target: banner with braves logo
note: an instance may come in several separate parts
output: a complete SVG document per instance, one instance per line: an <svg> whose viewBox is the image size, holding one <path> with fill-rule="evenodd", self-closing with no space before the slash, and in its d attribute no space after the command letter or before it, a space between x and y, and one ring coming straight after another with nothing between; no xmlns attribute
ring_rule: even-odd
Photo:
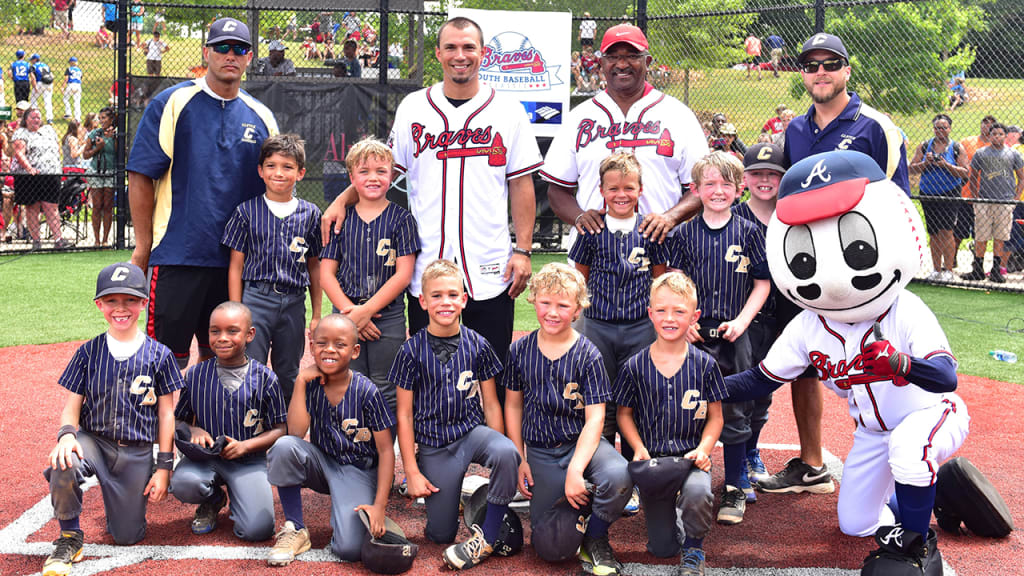
<svg viewBox="0 0 1024 576"><path fill-rule="evenodd" d="M479 75L484 83L519 100L529 115L536 136L554 136L561 124L564 114L569 111L570 82L570 58L572 27L572 15L567 12L535 12L499 11L454 8L449 11L449 17L461 16L473 19L483 29L484 43Z"/></svg>

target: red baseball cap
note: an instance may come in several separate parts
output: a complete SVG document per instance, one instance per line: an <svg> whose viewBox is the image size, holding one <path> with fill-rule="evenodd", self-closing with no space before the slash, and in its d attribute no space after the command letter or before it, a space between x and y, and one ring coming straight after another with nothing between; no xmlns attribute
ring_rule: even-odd
<svg viewBox="0 0 1024 576"><path fill-rule="evenodd" d="M634 25L624 23L611 27L605 31L601 44L601 52L604 53L613 45L621 42L625 42L640 51L646 51L649 47L648 42L642 30Z"/></svg>

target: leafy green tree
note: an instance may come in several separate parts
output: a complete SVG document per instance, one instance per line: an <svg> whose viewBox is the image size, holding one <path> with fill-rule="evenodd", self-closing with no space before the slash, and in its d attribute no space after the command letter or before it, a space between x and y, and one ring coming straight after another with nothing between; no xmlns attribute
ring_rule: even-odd
<svg viewBox="0 0 1024 576"><path fill-rule="evenodd" d="M6 0L2 18L0 18L0 34L7 35L18 32L19 30L32 31L46 27L49 23L52 3L46 0Z"/></svg>

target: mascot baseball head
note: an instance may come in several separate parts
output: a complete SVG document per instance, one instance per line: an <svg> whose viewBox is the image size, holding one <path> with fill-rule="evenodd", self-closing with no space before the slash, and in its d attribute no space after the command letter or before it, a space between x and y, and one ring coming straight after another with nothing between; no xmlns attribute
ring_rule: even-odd
<svg viewBox="0 0 1024 576"><path fill-rule="evenodd" d="M781 293L801 307L829 319L849 323L864 321L881 315L920 268L924 254L925 235L918 212L902 189L888 179L872 158L859 152L835 151L811 156L793 165L781 180L776 210L769 224L767 239L767 254L772 277Z"/></svg>

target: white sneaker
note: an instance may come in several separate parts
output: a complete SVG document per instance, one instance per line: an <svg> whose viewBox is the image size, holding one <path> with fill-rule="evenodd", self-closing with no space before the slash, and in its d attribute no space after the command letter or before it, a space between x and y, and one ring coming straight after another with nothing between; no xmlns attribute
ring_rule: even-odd
<svg viewBox="0 0 1024 576"><path fill-rule="evenodd" d="M945 270L940 273L938 281L946 283L952 282L956 279L954 273L950 270Z"/></svg>
<svg viewBox="0 0 1024 576"><path fill-rule="evenodd" d="M939 282L942 274L939 270L935 270L928 275L925 279L925 281L930 282Z"/></svg>

